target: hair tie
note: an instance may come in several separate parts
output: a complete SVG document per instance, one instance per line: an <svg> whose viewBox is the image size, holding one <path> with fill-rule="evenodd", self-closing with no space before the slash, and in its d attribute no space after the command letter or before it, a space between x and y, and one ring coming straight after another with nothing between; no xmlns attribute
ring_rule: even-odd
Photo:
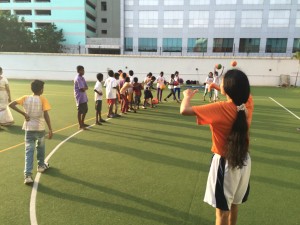
<svg viewBox="0 0 300 225"><path fill-rule="evenodd" d="M239 106L237 106L237 110L238 112L241 111L245 111L246 113L247 109L244 103Z"/></svg>

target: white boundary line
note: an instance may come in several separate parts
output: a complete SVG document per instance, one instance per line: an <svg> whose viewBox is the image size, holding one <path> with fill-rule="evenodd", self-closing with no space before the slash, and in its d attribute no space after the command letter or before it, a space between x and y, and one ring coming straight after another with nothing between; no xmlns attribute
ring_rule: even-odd
<svg viewBox="0 0 300 225"><path fill-rule="evenodd" d="M288 109L272 98L270 96L269 98L284 109L295 117L300 120L300 117L299 117Z"/></svg>
<svg viewBox="0 0 300 225"><path fill-rule="evenodd" d="M35 178L31 194L30 201L30 209L29 209L31 225L38 225L36 214L36 200L38 188L39 181L41 176L41 173L37 173ZM84 130L80 130L68 137L57 145L50 153L47 157L46 156L45 162L49 162L48 161L57 150L66 142L70 139L78 134ZM88 126L91 127L95 125L93 125Z"/></svg>

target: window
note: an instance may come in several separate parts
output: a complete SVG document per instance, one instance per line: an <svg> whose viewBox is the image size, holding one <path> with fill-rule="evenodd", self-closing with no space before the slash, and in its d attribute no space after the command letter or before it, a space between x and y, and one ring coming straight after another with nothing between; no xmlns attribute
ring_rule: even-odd
<svg viewBox="0 0 300 225"><path fill-rule="evenodd" d="M164 14L164 28L182 28L183 26L183 11L165 11Z"/></svg>
<svg viewBox="0 0 300 225"><path fill-rule="evenodd" d="M157 39L155 38L139 38L138 41L138 51L141 52L157 52Z"/></svg>
<svg viewBox="0 0 300 225"><path fill-rule="evenodd" d="M180 38L163 38L163 52L182 52L182 39Z"/></svg>
<svg viewBox="0 0 300 225"><path fill-rule="evenodd" d="M133 38L126 38L124 39L124 43L125 49L123 50L128 51L133 51Z"/></svg>
<svg viewBox="0 0 300 225"><path fill-rule="evenodd" d="M215 14L215 27L234 27L235 25L235 11L216 11Z"/></svg>
<svg viewBox="0 0 300 225"><path fill-rule="evenodd" d="M41 23L36 23L36 27L38 28L42 28L47 26L51 26L51 23L43 23L39 22Z"/></svg>
<svg viewBox="0 0 300 225"><path fill-rule="evenodd" d="M101 21L103 23L107 23L107 18L102 18Z"/></svg>
<svg viewBox="0 0 300 225"><path fill-rule="evenodd" d="M134 0L125 0L125 5L131 6L134 5Z"/></svg>
<svg viewBox="0 0 300 225"><path fill-rule="evenodd" d="M188 47L187 52L207 52L207 38L189 38L188 41Z"/></svg>
<svg viewBox="0 0 300 225"><path fill-rule="evenodd" d="M107 11L107 2L105 2L101 1L101 11Z"/></svg>
<svg viewBox="0 0 300 225"><path fill-rule="evenodd" d="M6 3L10 2L10 0L0 0L0 3ZM2 9L1 11L3 11Z"/></svg>
<svg viewBox="0 0 300 225"><path fill-rule="evenodd" d="M89 1L90 0L86 0L86 4L92 8L92 9L96 9L96 5L93 5L95 4Z"/></svg>
<svg viewBox="0 0 300 225"><path fill-rule="evenodd" d="M101 30L101 34L107 34L107 30Z"/></svg>
<svg viewBox="0 0 300 225"><path fill-rule="evenodd" d="M264 2L264 0L243 0L243 4L263 4Z"/></svg>
<svg viewBox="0 0 300 225"><path fill-rule="evenodd" d="M242 38L240 39L239 48L239 52L244 53L258 53L259 51L260 43L260 39L258 38Z"/></svg>
<svg viewBox="0 0 300 225"><path fill-rule="evenodd" d="M233 43L234 39L232 38L214 38L213 47L213 52L232 52L233 50Z"/></svg>
<svg viewBox="0 0 300 225"><path fill-rule="evenodd" d="M139 0L139 5L158 5L158 0Z"/></svg>
<svg viewBox="0 0 300 225"><path fill-rule="evenodd" d="M268 26L271 27L288 27L289 25L290 11L288 10L270 10L269 13Z"/></svg>
<svg viewBox="0 0 300 225"><path fill-rule="evenodd" d="M35 2L51 2L51 0L35 0Z"/></svg>
<svg viewBox="0 0 300 225"><path fill-rule="evenodd" d="M11 15L11 11L9 10L0 10L0 14L1 13L4 15Z"/></svg>
<svg viewBox="0 0 300 225"><path fill-rule="evenodd" d="M96 28L93 27L87 24L86 26L87 30L92 31L90 32L96 33Z"/></svg>
<svg viewBox="0 0 300 225"><path fill-rule="evenodd" d="M209 5L210 4L210 0L190 0L190 5Z"/></svg>
<svg viewBox="0 0 300 225"><path fill-rule="evenodd" d="M266 49L265 52L268 53L284 53L286 52L287 44L287 38L268 38L267 41L266 45Z"/></svg>
<svg viewBox="0 0 300 225"><path fill-rule="evenodd" d="M139 14L139 27L142 28L154 28L158 27L158 12L156 11L140 11Z"/></svg>
<svg viewBox="0 0 300 225"><path fill-rule="evenodd" d="M164 5L184 5L184 0L164 0Z"/></svg>
<svg viewBox="0 0 300 225"><path fill-rule="evenodd" d="M93 21L96 21L96 17L88 12L86 12L86 17Z"/></svg>
<svg viewBox="0 0 300 225"><path fill-rule="evenodd" d="M133 27L133 11L125 11L125 27Z"/></svg>
<svg viewBox="0 0 300 225"><path fill-rule="evenodd" d="M189 27L192 28L197 28L201 27L203 28L207 28L209 23L209 11L190 11L189 14Z"/></svg>
<svg viewBox="0 0 300 225"><path fill-rule="evenodd" d="M296 27L300 27L300 11L297 11L296 18L295 28Z"/></svg>
<svg viewBox="0 0 300 225"><path fill-rule="evenodd" d="M272 5L273 4L291 4L291 0L270 0L270 4Z"/></svg>
<svg viewBox="0 0 300 225"><path fill-rule="evenodd" d="M293 48L293 53L296 53L294 52L300 51L300 38L296 38L294 39Z"/></svg>
<svg viewBox="0 0 300 225"><path fill-rule="evenodd" d="M262 21L263 15L262 11L242 11L241 20L241 27L261 27L262 25Z"/></svg>
<svg viewBox="0 0 300 225"><path fill-rule="evenodd" d="M31 2L31 0L14 0L14 2L20 3L21 2Z"/></svg>
<svg viewBox="0 0 300 225"><path fill-rule="evenodd" d="M232 4L236 4L237 0L216 0L216 5L223 5Z"/></svg>
<svg viewBox="0 0 300 225"><path fill-rule="evenodd" d="M32 15L32 11L30 10L15 10L15 14L18 15Z"/></svg>
<svg viewBox="0 0 300 225"><path fill-rule="evenodd" d="M38 15L51 15L51 10L35 10L35 14Z"/></svg>

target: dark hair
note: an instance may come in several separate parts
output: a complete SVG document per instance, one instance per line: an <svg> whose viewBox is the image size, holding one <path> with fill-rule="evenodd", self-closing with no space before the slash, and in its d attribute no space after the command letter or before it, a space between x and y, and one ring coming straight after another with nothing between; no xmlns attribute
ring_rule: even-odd
<svg viewBox="0 0 300 225"><path fill-rule="evenodd" d="M177 71L176 70L174 74L177 75L180 73Z"/></svg>
<svg viewBox="0 0 300 225"><path fill-rule="evenodd" d="M134 73L133 70L130 70L129 73L130 76L133 76Z"/></svg>
<svg viewBox="0 0 300 225"><path fill-rule="evenodd" d="M231 131L227 139L227 149L226 158L229 164L233 168L242 168L247 157L247 154L249 150L249 127L248 127L246 111L245 110L237 111L237 116L232 126ZM250 95L250 86L249 81L245 73L237 69L231 69L226 72L223 79L223 87L225 92L232 100L235 105L239 106L246 103Z"/></svg>
<svg viewBox="0 0 300 225"><path fill-rule="evenodd" d="M164 72L162 71L161 70L160 75L164 75Z"/></svg>
<svg viewBox="0 0 300 225"><path fill-rule="evenodd" d="M138 77L134 77L134 79L133 79L136 84L138 81Z"/></svg>
<svg viewBox="0 0 300 225"><path fill-rule="evenodd" d="M84 70L84 67L80 65L78 65L77 68L77 72L81 71L79 70Z"/></svg>
<svg viewBox="0 0 300 225"><path fill-rule="evenodd" d="M152 75L152 73L150 71L147 75L147 77L151 77Z"/></svg>
<svg viewBox="0 0 300 225"><path fill-rule="evenodd" d="M31 89L34 94L39 94L42 90L44 87L44 82L40 80L35 80L31 82Z"/></svg>
<svg viewBox="0 0 300 225"><path fill-rule="evenodd" d="M109 77L113 77L114 75L114 74L113 70L109 70L108 73Z"/></svg>
<svg viewBox="0 0 300 225"><path fill-rule="evenodd" d="M98 73L97 76L97 80L101 82L103 79L103 74L102 73Z"/></svg>
<svg viewBox="0 0 300 225"><path fill-rule="evenodd" d="M125 80L125 82L130 82L130 77L126 77Z"/></svg>
<svg viewBox="0 0 300 225"><path fill-rule="evenodd" d="M114 77L115 79L119 79L120 74L118 73L114 73Z"/></svg>
<svg viewBox="0 0 300 225"><path fill-rule="evenodd" d="M127 76L127 74L125 72L121 74L122 78L124 78L124 80Z"/></svg>
<svg viewBox="0 0 300 225"><path fill-rule="evenodd" d="M156 79L155 75L154 77L153 75L151 78L151 81L155 81Z"/></svg>
<svg viewBox="0 0 300 225"><path fill-rule="evenodd" d="M175 76L174 74L171 74L171 75L172 80Z"/></svg>

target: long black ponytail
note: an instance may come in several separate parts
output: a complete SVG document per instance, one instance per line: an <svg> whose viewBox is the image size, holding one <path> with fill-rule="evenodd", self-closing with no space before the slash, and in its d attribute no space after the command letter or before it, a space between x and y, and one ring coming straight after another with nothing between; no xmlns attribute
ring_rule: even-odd
<svg viewBox="0 0 300 225"><path fill-rule="evenodd" d="M237 106L237 115L236 119L233 124L230 134L227 139L227 151L226 158L229 164L233 168L242 168L247 157L247 154L249 150L249 129L247 121L247 110L245 105L248 100L250 93L250 88L249 81L245 73L237 69L233 69L227 71L223 79L223 86L224 90L228 96L232 99L233 103Z"/></svg>

